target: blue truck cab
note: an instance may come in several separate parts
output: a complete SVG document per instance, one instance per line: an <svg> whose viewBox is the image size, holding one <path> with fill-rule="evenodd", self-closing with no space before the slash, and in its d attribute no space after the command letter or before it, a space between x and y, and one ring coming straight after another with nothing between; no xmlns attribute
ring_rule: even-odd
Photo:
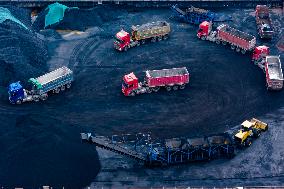
<svg viewBox="0 0 284 189"><path fill-rule="evenodd" d="M19 81L14 83L13 83L8 86L8 90L9 98L10 103L15 104L20 104L25 97L25 93L23 88Z"/></svg>

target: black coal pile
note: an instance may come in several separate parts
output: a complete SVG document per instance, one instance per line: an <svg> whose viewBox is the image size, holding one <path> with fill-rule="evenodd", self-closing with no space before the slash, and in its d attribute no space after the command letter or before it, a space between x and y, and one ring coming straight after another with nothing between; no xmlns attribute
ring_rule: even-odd
<svg viewBox="0 0 284 189"><path fill-rule="evenodd" d="M19 80L25 81L30 77L37 76L41 74L46 71L46 63L48 55L47 52L47 47L45 43L44 38L40 35L31 30L31 23L29 14L28 10L12 7L5 7L8 8L12 15L25 25L28 29L25 28L19 24L7 19L4 22L0 23L0 65L0 76L2 79L0 83L0 86L7 86L11 82Z"/></svg>

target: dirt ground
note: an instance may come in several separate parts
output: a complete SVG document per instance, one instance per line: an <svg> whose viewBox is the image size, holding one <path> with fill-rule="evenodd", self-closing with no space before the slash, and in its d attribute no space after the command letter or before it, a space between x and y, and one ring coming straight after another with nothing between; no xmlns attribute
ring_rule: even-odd
<svg viewBox="0 0 284 189"><path fill-rule="evenodd" d="M279 185L284 182L283 175L283 136L284 131L283 112L284 92L266 92L264 73L250 62L250 55L241 55L225 47L196 39L197 27L170 19L171 13L169 9L148 9L141 11L123 9L116 19L104 23L98 26L90 27L82 34L62 34L62 39L51 39L48 45L50 58L48 65L50 70L65 65L74 70L75 80L71 90L59 95L53 95L45 102L26 104L19 106L8 105L5 89L1 89L0 109L2 126L0 141L2 152L0 160L0 185L9 186L36 186L41 185L66 186L70 188L80 188L90 185L94 188L104 186L112 186L116 188L137 185L142 187L157 186L216 186L221 185L229 186L241 184L248 185ZM99 135L108 135L123 133L150 132L156 137L199 136L227 131L233 128L245 119L253 117L259 117L271 125L270 129L248 149L229 161L219 160L207 163L182 165L167 168L147 169L132 161L105 151L80 142L80 132L92 132ZM162 90L155 94L146 94L130 98L124 97L121 91L121 79L123 75L133 71L141 80L146 70L187 66L191 75L190 84L184 91L167 92ZM140 24L158 20L165 20L171 23L172 32L168 40L141 46L122 53L114 51L112 36L122 27L127 30L133 24ZM244 31L257 35L252 10L234 10L221 11L227 14L232 14L234 22L230 24ZM272 16L277 26L277 35L270 43L258 40L258 44L270 45L272 54L281 54L283 63L283 54L275 46L284 30L283 15L276 9Z"/></svg>

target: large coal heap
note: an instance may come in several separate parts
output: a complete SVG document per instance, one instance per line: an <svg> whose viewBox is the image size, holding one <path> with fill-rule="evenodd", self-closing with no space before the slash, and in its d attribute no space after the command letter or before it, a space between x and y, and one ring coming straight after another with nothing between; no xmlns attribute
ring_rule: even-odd
<svg viewBox="0 0 284 189"><path fill-rule="evenodd" d="M41 74L45 71L46 63L48 55L47 51L47 47L43 38L31 30L31 25L30 18L28 10L12 7L5 7L10 10L11 14L24 24L30 29L24 29L21 25L10 20L7 20L0 24L0 36L1 34L0 43L0 63L1 61L0 74L1 78L3 78L0 83L1 86L7 86L9 82L17 80L25 80L30 77Z"/></svg>

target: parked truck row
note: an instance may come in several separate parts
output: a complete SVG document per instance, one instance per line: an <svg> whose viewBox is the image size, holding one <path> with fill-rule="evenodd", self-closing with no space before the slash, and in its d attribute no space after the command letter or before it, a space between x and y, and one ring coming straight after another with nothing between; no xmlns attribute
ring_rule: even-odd
<svg viewBox="0 0 284 189"><path fill-rule="evenodd" d="M248 51L252 52L252 62L263 70L266 76L266 85L268 90L279 90L283 88L283 75L281 65L280 57L270 55L269 47L263 46L256 47L256 37L229 26L225 24L221 24L214 29L212 22L217 22L218 18L217 14L207 10L196 8L192 6L184 12L175 5L170 8L180 17L189 23L200 24L197 34L197 37L202 40L206 40L225 45L229 44L231 49L244 54ZM29 85L29 89L24 89L20 82L16 82L9 85L8 90L10 104L20 104L24 102L32 101L47 100L49 92L58 93L70 87L73 80L73 73L68 67L63 67L58 69L37 78L32 78L28 80ZM168 91L173 90L184 89L186 84L188 84L190 75L185 67L181 68L177 68L157 70L149 70L145 72L146 74L143 82L140 82L133 72L124 76L122 84L122 93L126 96L134 96L138 94L157 92L162 86ZM120 51L126 51L130 48L146 43L148 41L154 42L163 40L168 38L171 31L170 24L165 21L158 21L140 25L131 26L131 34L123 30L119 31L115 36L114 43L114 48ZM257 5L255 14L258 32L261 38L272 38L273 34L273 30L268 7L264 5ZM225 17L224 20L230 20L230 17Z"/></svg>

